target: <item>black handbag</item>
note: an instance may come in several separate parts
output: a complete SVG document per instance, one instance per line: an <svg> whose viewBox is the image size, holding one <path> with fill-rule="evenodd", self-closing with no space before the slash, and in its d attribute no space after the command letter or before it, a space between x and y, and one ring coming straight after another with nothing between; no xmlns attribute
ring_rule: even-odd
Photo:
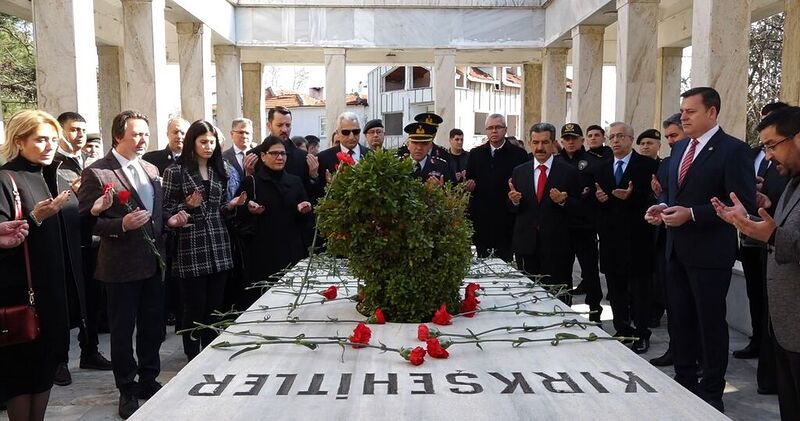
<svg viewBox="0 0 800 421"><path fill-rule="evenodd" d="M38 338L40 331L39 320L35 305L35 297L32 283L28 243L26 238L22 243L27 278L28 294L28 303L19 305L0 307L0 347L4 347L24 343L31 342ZM19 220L23 218L21 202L16 183L11 175L7 174L11 182L13 192L16 215L15 219Z"/></svg>

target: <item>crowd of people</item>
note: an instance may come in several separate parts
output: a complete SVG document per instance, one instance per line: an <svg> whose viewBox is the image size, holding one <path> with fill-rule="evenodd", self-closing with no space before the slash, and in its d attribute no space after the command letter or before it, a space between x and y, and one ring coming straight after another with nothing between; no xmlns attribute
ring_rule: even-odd
<svg viewBox="0 0 800 421"><path fill-rule="evenodd" d="M5 275L0 282L0 306L19 304L27 298L26 276L31 275L41 327L39 337L32 342L0 347L0 402L5 402L11 420L43 419L52 385L72 383L67 364L71 329L78 328L81 369L112 370L119 393L119 416L126 418L161 388L159 350L169 324L179 329L215 323L215 310L246 310L263 292L253 286L297 262L324 242L315 235L315 206L343 158L357 164L373 151L383 149L385 130L379 118L362 124L357 115L346 111L337 118L331 147L321 151L317 136L292 136L292 112L276 106L267 113L268 136L261 142L253 142L253 122L243 117L230 122L229 146L221 129L210 122L172 118L168 123L166 148L148 152L151 136L148 117L136 111L121 112L112 123L111 149L103 156L100 135L86 133L86 121L76 112L65 112L56 119L41 110L17 112L8 120L0 179L0 260ZM661 128L636 132L625 122L583 127L571 122L558 129L545 121L531 126L522 145L508 136L505 116L491 113L484 122L485 143L465 151L463 130L449 131L449 149L432 143L443 118L433 113L420 114L404 129L408 140L396 155L414 161L414 176L434 185L456 184L470 193L469 212L478 256L502 258L547 284L568 286L570 294L559 297L569 305L573 296L585 294L592 321L600 322L603 272L613 315L613 335L634 338L627 343L636 354L648 352L651 332L666 312L670 344L667 353L650 361L656 365L675 365L676 381L721 411L729 349L725 301L736 258L744 264L754 332L749 347L733 353L736 358L759 358L759 393L779 393L782 415L796 417L799 411L800 339L793 328L797 315L790 297L798 291L793 278L800 273L796 206L800 192L795 193L800 167L800 107L770 104L759 128L761 146L753 148L724 132L716 122L722 100L713 88L695 88L683 93L680 112L665 118ZM190 361L216 337L212 330L183 335L183 351ZM110 331L111 361L98 351L98 331ZM660 156L662 133L675 158ZM577 258L581 281L573 288L573 266ZM22 248L24 242L30 249L30 265Z"/></svg>

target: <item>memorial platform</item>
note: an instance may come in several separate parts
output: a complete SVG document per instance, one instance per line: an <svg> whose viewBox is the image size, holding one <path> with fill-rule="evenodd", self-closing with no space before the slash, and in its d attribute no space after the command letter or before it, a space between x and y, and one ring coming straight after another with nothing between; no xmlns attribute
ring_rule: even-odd
<svg viewBox="0 0 800 421"><path fill-rule="evenodd" d="M220 349L207 348L134 414L133 420L172 419L438 419L642 419L728 419L615 340L598 327L569 326L531 331L496 331L480 339L518 340L516 348L509 342L485 342L480 349L473 344L451 345L448 359L425 358L424 364L415 367L396 353L367 348L355 349L349 346L321 345L313 350L298 344L269 344L233 357L240 348ZM304 295L290 315L286 305L294 302L298 283L296 277L294 287L282 282L267 292L237 322L267 321L230 326L228 331L294 338L310 343L313 337L348 337L359 320L367 319L355 310L355 303L347 298L328 301L315 293ZM481 284L480 306L484 309L495 307L503 311L482 311L473 318L456 317L450 326L427 325L448 333L466 334L501 327L544 326L574 319L586 321L582 316L567 312L537 317L524 312L572 311L538 287L527 287L527 278L487 275L474 267L472 272L477 278L464 280ZM388 323L383 325L371 324L371 344L394 348L424 346L417 338L417 324ZM310 291L321 291L331 284L339 286L339 297L355 295L355 280L342 275L312 285ZM564 340L554 347L550 341L558 333L600 337L596 341ZM215 342L235 343L259 339L224 333Z"/></svg>

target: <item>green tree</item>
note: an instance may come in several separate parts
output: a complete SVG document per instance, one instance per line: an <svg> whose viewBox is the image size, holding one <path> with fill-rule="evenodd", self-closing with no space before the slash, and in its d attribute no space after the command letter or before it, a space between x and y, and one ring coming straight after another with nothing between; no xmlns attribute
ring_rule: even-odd
<svg viewBox="0 0 800 421"><path fill-rule="evenodd" d="M749 69L747 110L747 141L752 144L758 143L758 135L755 128L761 119L760 109L765 105L778 100L781 87L781 71L784 24L784 14L780 13L753 23L751 26L750 37Z"/></svg>
<svg viewBox="0 0 800 421"><path fill-rule="evenodd" d="M3 114L6 119L19 109L36 107L37 100L36 87L36 74L32 27L31 23L11 16L0 13L0 99L2 100Z"/></svg>

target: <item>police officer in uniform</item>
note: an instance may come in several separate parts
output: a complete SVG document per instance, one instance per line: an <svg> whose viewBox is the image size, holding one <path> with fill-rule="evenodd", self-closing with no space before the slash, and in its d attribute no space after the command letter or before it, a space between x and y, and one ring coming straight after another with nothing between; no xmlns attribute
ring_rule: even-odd
<svg viewBox="0 0 800 421"><path fill-rule="evenodd" d="M561 128L562 149L556 158L576 167L580 173L581 201L583 209L579 216L573 217L570 224L571 262L577 257L581 268L581 283L572 291L572 295L579 295L586 294L586 303L594 313L590 314L590 320L600 322L602 291L599 276L596 219L596 211L590 192L594 184L590 169L602 162L597 156L587 152L583 145L584 140L582 128L577 123L568 123Z"/></svg>
<svg viewBox="0 0 800 421"><path fill-rule="evenodd" d="M408 156L414 161L415 167L413 175L423 180L428 180L433 179L438 185L448 181L455 184L455 178L446 160L439 157L431 153L433 146L433 140L437 130L436 126L418 122L409 124L403 129L408 135L407 142Z"/></svg>

